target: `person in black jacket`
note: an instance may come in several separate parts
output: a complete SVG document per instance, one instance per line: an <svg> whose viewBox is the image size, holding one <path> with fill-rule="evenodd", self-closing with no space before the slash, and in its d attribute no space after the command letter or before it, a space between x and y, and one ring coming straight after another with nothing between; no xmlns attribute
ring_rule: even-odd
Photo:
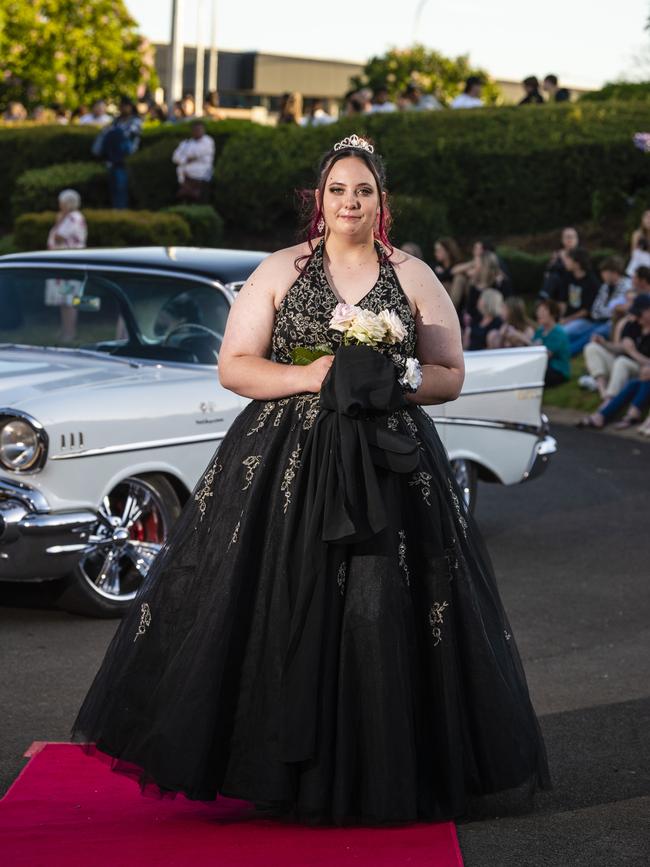
<svg viewBox="0 0 650 867"><path fill-rule="evenodd" d="M526 95L519 103L519 105L534 104L543 104L544 100L542 95L539 90L539 82L536 76L530 76L523 80L522 85L525 91Z"/></svg>

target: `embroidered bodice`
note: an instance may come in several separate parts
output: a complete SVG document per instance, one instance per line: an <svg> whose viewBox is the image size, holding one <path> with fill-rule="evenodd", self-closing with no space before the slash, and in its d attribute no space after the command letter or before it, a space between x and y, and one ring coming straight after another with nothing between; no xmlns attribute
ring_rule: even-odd
<svg viewBox="0 0 650 867"><path fill-rule="evenodd" d="M321 239L305 269L292 285L284 298L276 315L273 331L272 346L275 360L282 363L291 363L291 349L299 346L314 347L319 344L334 346L332 334L328 332L328 326L334 309L339 302L328 281L323 262L324 243ZM391 262L383 259L381 245L375 242L381 270L375 284L356 306L379 313L384 307L395 311L407 330L407 335L397 348L401 356L415 356L416 328L409 304Z"/></svg>

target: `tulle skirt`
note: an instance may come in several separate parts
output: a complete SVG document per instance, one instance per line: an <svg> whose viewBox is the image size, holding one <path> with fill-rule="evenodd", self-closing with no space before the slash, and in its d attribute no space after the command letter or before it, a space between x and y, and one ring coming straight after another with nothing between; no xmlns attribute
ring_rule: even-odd
<svg viewBox="0 0 650 867"><path fill-rule="evenodd" d="M360 542L317 545L313 551L314 569L324 576L308 617L300 626L313 651L300 688L289 695L283 682L294 601L296 531L305 503L302 454L319 410L319 395L298 395L273 401L252 401L239 415L207 467L149 573L133 605L120 624L73 725L72 736L116 770L136 777L144 793L212 801L220 795L273 803L305 823L386 824L490 815L529 809L535 789L551 787L545 751L515 641L480 534L465 506L433 423L422 409L412 404L389 415L388 427L416 441L420 462L415 472L398 474L378 469L390 507L388 525L374 537ZM298 731L296 750L286 734Z"/></svg>

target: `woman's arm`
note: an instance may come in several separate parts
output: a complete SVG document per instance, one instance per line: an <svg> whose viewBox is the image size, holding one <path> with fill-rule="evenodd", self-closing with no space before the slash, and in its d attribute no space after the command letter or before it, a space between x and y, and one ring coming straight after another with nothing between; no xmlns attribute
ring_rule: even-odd
<svg viewBox="0 0 650 867"><path fill-rule="evenodd" d="M333 356L326 356L306 366L279 363L270 360L272 332L277 305L297 275L293 261L300 251L295 247L276 252L262 261L239 292L230 312L219 357L218 372L220 383L225 387L243 396L255 399L275 399L305 392L319 392L322 381L333 361Z"/></svg>
<svg viewBox="0 0 650 867"><path fill-rule="evenodd" d="M438 404L454 400L459 396L464 378L464 361L458 315L448 294L429 266L420 260L409 257L394 264L403 289L415 311L417 338L417 356L422 366L423 380L417 392L407 394L407 399L413 403L425 405Z"/></svg>

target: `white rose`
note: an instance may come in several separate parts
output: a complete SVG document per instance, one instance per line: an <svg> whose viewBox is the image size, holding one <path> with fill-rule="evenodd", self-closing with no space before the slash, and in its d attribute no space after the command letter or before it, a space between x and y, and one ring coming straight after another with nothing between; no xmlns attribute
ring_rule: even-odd
<svg viewBox="0 0 650 867"><path fill-rule="evenodd" d="M386 332L386 327L377 314L365 309L360 309L351 325L345 332L346 337L354 339L362 343L369 344L373 344L383 339Z"/></svg>
<svg viewBox="0 0 650 867"><path fill-rule="evenodd" d="M329 329L341 332L345 332L350 326L361 309L354 305L345 304L340 302L336 306L332 314L329 325Z"/></svg>
<svg viewBox="0 0 650 867"><path fill-rule="evenodd" d="M399 384L410 389L413 392L417 391L422 381L422 369L419 360L413 357L406 358L406 366L404 375L398 380Z"/></svg>
<svg viewBox="0 0 650 867"><path fill-rule="evenodd" d="M399 316L394 310L384 309L378 315L386 329L386 335L384 338L384 342L391 344L399 343L403 340L407 333L406 329Z"/></svg>

